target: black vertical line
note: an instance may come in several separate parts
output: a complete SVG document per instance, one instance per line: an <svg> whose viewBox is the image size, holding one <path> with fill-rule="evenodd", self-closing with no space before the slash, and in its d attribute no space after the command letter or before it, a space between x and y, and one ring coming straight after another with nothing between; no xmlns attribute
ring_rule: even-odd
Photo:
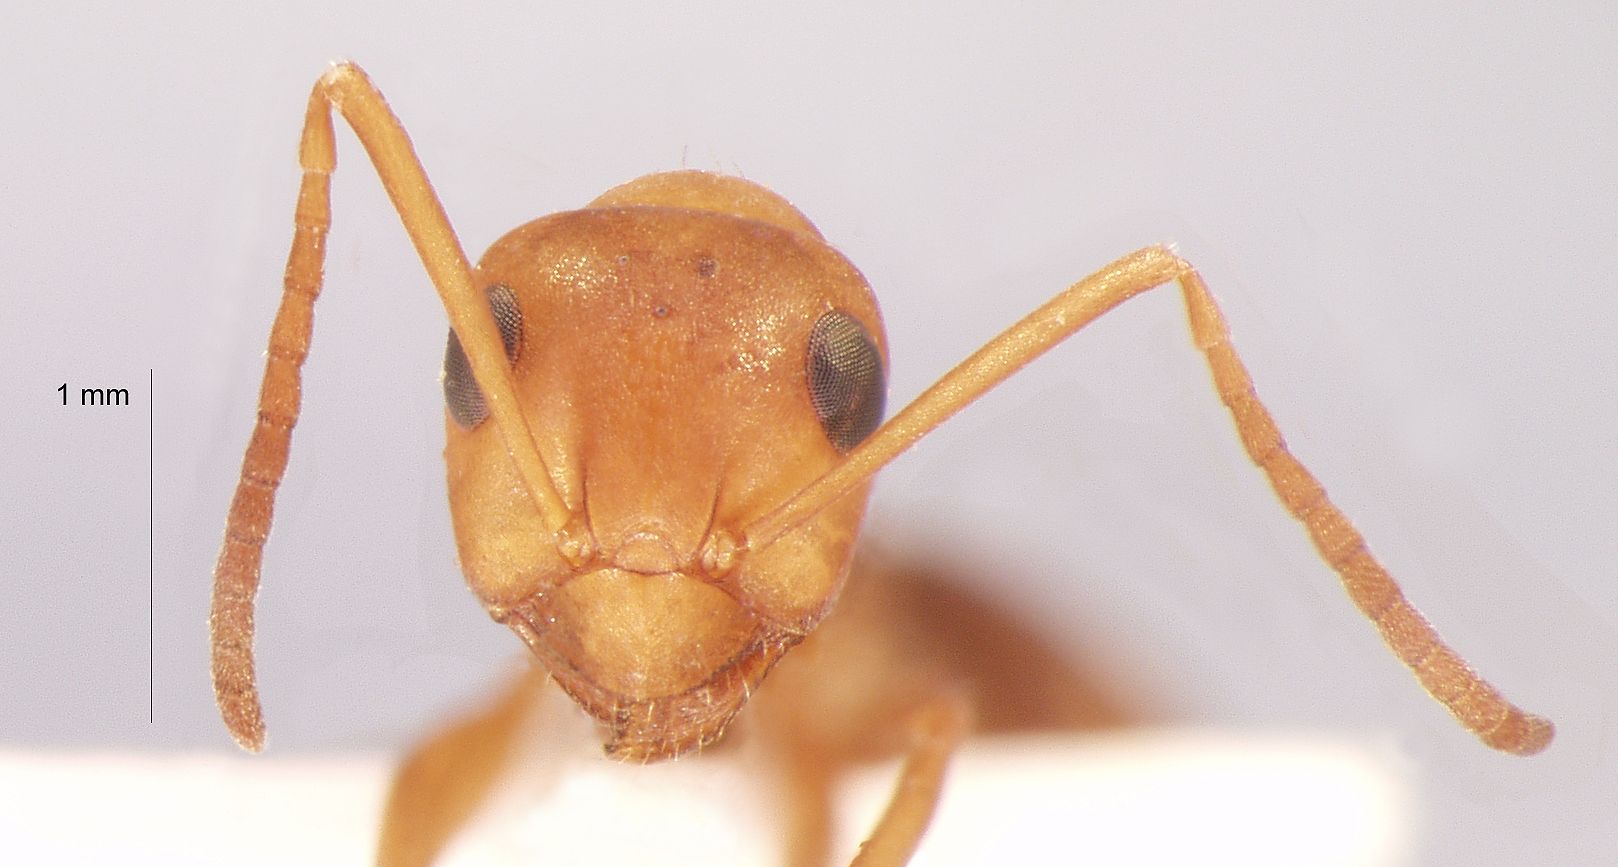
<svg viewBox="0 0 1618 867"><path fill-rule="evenodd" d="M149 700L149 724L155 724L155 369L149 369L149 429L148 482L149 502L148 517L149 547L148 586L149 666L148 670Z"/></svg>

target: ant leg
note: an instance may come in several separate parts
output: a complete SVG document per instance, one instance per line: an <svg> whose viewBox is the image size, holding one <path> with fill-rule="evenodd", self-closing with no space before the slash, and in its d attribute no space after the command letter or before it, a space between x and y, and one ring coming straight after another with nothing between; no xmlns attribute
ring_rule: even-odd
<svg viewBox="0 0 1618 867"><path fill-rule="evenodd" d="M1518 709L1472 670L1437 634L1371 554L1347 517L1329 501L1322 486L1288 450L1270 414L1254 392L1252 381L1230 342L1226 322L1203 281L1190 264L1160 245L1129 254L1073 285L980 348L850 452L843 462L743 530L744 546L759 548L811 517L825 505L865 479L939 424L1038 356L1131 297L1168 282L1178 282L1183 291L1193 340L1207 361L1218 394L1231 413L1239 436L1251 460L1264 472L1287 511L1305 527L1323 560L1336 572L1352 601L1375 625L1389 648L1411 669L1425 690L1489 747L1526 756L1544 750L1554 735L1552 722Z"/></svg>
<svg viewBox="0 0 1618 867"><path fill-rule="evenodd" d="M834 786L847 766L840 758L799 744L796 752L782 761L787 808L785 836L786 846L786 863L792 867L825 867L829 863L834 811Z"/></svg>
<svg viewBox="0 0 1618 867"><path fill-rule="evenodd" d="M361 70L347 63L336 65L317 82L310 97L298 155L303 172L296 211L294 236L285 272L282 301L271 331L255 426L245 454L216 569L210 617L213 683L222 717L239 745L253 752L261 750L265 735L253 661L254 601L259 587L263 548L270 530L276 491L283 477L301 404L301 369L311 342L314 303L322 287L326 235L330 225L330 176L336 165L331 111L337 109L358 135L444 303L452 327L459 338L503 440L549 530L557 532L567 523L570 513L555 490L519 409L502 342L485 299L472 285L469 263L399 121Z"/></svg>
<svg viewBox="0 0 1618 867"><path fill-rule="evenodd" d="M377 858L378 867L416 867L431 864L456 832L467 822L490 794L508 762L526 714L535 706L548 677L542 669L532 665L486 708L439 731L413 749L392 780L384 811Z"/></svg>
<svg viewBox="0 0 1618 867"><path fill-rule="evenodd" d="M750 701L743 737L762 746L763 756L780 774L784 863L797 867L825 867L846 854L834 851L837 794L850 769L894 757L910 757L891 816L866 859L889 858L895 850L912 848L926 824L934 796L944 761L976 719L970 712L982 691L1004 698L994 687L998 673L972 665L980 656L1002 659L1027 647L1005 641L1005 629L975 632L973 628L996 619L973 601L942 591L942 583L918 578L928 569L889 563L883 558L857 554L840 599L812 634L780 662ZM1019 673L1039 678L1040 699L1065 693L1070 684L1041 670L1028 671L1019 661ZM955 661L946 649L963 638L977 651ZM1027 719L1019 706L1010 712Z"/></svg>
<svg viewBox="0 0 1618 867"><path fill-rule="evenodd" d="M965 737L970 727L971 714L964 699L957 694L943 694L914 713L909 722L910 748L900 773L892 799L880 820L851 863L851 867L901 867L909 861L927 828L940 799L948 761Z"/></svg>

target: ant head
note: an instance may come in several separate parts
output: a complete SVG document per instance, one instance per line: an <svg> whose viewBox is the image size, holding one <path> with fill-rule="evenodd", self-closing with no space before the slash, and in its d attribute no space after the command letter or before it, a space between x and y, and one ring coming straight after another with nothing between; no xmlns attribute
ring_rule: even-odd
<svg viewBox="0 0 1618 867"><path fill-rule="evenodd" d="M450 496L463 568L474 591L540 655L559 683L605 721L659 715L621 730L608 749L625 756L654 757L712 740L776 658L817 624L839 592L864 505L867 484L837 499L767 544L744 546L744 528L821 477L880 423L885 392L886 342L875 300L862 276L785 200L750 182L695 171L651 176L614 189L583 210L553 215L520 227L493 244L475 271L499 327L524 421L571 519L559 534L547 530L489 414L460 344L452 335L445 365ZM682 734L661 717L699 719Z"/></svg>

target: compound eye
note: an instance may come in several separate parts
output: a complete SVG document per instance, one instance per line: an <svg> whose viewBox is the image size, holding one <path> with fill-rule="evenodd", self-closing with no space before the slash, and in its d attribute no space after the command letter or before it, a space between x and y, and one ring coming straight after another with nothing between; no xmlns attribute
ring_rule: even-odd
<svg viewBox="0 0 1618 867"><path fill-rule="evenodd" d="M443 366L443 385L447 409L455 423L463 429L473 429L489 415L487 405L473 375L469 361L456 334L450 330ZM490 305L503 342L508 363L516 362L522 343L522 315L514 293L508 286L497 284L486 290Z"/></svg>
<svg viewBox="0 0 1618 867"><path fill-rule="evenodd" d="M836 451L846 453L870 435L882 421L886 390L881 358L877 346L861 323L850 314L834 310L823 315L814 325L809 341L806 367L811 403L825 433Z"/></svg>

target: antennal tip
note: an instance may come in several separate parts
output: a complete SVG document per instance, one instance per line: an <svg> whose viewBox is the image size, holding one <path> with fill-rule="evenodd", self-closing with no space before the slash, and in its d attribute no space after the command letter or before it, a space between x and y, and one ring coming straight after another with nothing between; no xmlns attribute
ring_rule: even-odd
<svg viewBox="0 0 1618 867"><path fill-rule="evenodd" d="M1520 756L1532 756L1545 750L1554 738L1555 727L1553 722L1545 718L1526 713L1513 707L1502 721L1490 731L1480 733L1480 737L1489 747Z"/></svg>
<svg viewBox="0 0 1618 867"><path fill-rule="evenodd" d="M249 688L247 692L220 690L215 693L221 715L232 737L241 748L252 753L260 753L264 747L266 730L255 692Z"/></svg>

